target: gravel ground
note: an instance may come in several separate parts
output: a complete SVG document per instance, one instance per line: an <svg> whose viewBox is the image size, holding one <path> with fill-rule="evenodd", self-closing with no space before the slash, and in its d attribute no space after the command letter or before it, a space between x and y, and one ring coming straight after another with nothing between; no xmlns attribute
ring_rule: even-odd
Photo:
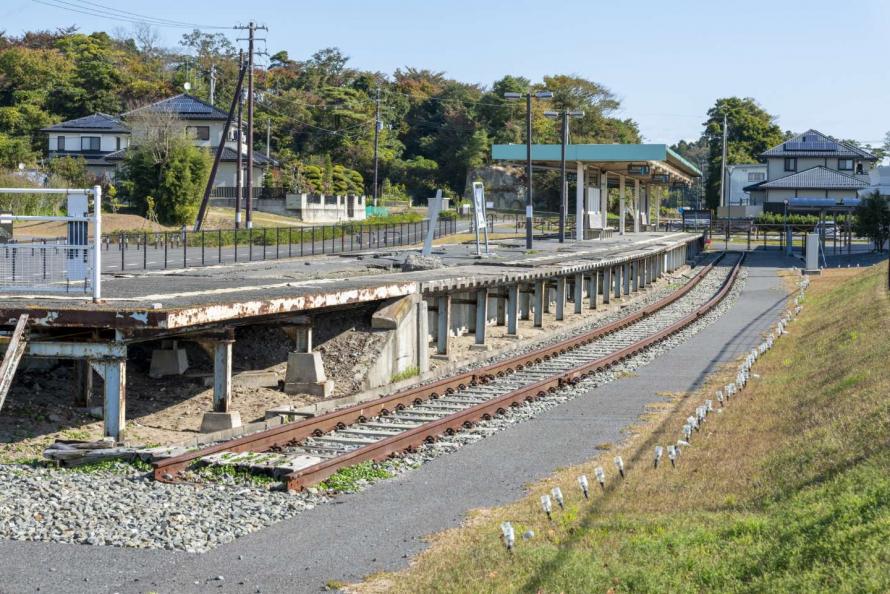
<svg viewBox="0 0 890 594"><path fill-rule="evenodd" d="M159 484L136 470L83 473L78 471L7 465L0 467L0 481L4 486L0 496L0 537L15 540L32 540L202 552L300 513L330 499L314 492L294 494L261 488L235 480L193 486ZM422 463L523 421L630 372L680 344L718 318L734 303L744 285L746 274L744 269L728 297L711 312L693 325L635 357L606 371L589 377L576 385L511 411L506 415L478 425L472 430L447 437L406 456L403 463L389 467L395 473L406 472ZM626 310L615 314L616 318L626 314ZM652 301L661 295L653 294Z"/></svg>

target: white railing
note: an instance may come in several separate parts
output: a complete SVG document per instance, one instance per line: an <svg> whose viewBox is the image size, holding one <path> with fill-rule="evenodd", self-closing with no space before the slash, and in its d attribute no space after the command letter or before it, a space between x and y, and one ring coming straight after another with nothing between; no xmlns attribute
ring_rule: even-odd
<svg viewBox="0 0 890 594"><path fill-rule="evenodd" d="M47 241L35 239L18 242L11 237L0 244L0 293L42 293L49 292L80 293L91 296L94 301L101 300L101 186L88 189L0 188L0 194L62 194L68 196L67 216L43 216L0 214L0 224L23 222L66 222L67 239ZM93 212L89 208L89 196L93 196ZM89 232L89 223L93 223L92 242Z"/></svg>

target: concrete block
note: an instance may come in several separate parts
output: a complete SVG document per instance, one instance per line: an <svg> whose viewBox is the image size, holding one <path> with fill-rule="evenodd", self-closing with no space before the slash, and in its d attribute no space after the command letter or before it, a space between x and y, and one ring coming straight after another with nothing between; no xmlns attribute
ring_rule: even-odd
<svg viewBox="0 0 890 594"><path fill-rule="evenodd" d="M271 371L256 370L258 371L247 371L236 374L232 377L233 384L241 387L260 388L278 388L280 377L278 373Z"/></svg>
<svg viewBox="0 0 890 594"><path fill-rule="evenodd" d="M483 352L490 351L491 349L491 345L487 344L473 344L468 348L472 351L478 351Z"/></svg>
<svg viewBox="0 0 890 594"><path fill-rule="evenodd" d="M324 397L328 397L332 394L334 385L333 381L327 380L324 370L320 352L312 353L290 353L288 357L287 369L285 378L284 393L295 394L301 393Z"/></svg>
<svg viewBox="0 0 890 594"><path fill-rule="evenodd" d="M188 360L186 350L182 348L174 348L172 349L157 349L153 350L152 354L149 377L154 378L158 378L171 375L183 375L188 368Z"/></svg>
<svg viewBox="0 0 890 594"><path fill-rule="evenodd" d="M373 329L397 329L401 321L413 312L414 305L419 301L420 297L415 294L388 300L383 303L379 309L372 314L371 325Z"/></svg>
<svg viewBox="0 0 890 594"><path fill-rule="evenodd" d="M207 412L203 415L200 431L203 433L208 433L233 429L241 426L241 422L240 413L236 411L230 412Z"/></svg>

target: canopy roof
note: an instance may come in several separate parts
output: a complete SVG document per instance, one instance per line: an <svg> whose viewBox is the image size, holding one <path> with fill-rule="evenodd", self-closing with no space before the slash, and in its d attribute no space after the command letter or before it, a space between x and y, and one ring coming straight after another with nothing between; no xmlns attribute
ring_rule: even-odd
<svg viewBox="0 0 890 594"><path fill-rule="evenodd" d="M657 184L676 182L691 183L693 178L701 176L701 171L691 163L664 144L568 144L566 148L566 160L570 163L580 163L597 168L605 172L622 175L639 180L644 183ZM492 148L492 160L525 163L527 149L525 144L495 144ZM561 144L533 144L532 149L532 161L547 166L558 166L560 162Z"/></svg>

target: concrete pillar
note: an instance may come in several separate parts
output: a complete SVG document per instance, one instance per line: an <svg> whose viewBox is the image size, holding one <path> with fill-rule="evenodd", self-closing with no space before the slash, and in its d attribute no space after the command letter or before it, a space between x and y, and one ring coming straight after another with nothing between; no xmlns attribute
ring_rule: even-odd
<svg viewBox="0 0 890 594"><path fill-rule="evenodd" d="M544 286L543 301L543 313L551 313L551 304L554 300L552 294L556 290L547 282L546 281Z"/></svg>
<svg viewBox="0 0 890 594"><path fill-rule="evenodd" d="M603 304L607 304L610 303L611 289L611 267L607 267L603 269L602 288Z"/></svg>
<svg viewBox="0 0 890 594"><path fill-rule="evenodd" d="M588 296L590 309L597 309L598 291L598 279L600 272L597 270L592 270L588 279Z"/></svg>
<svg viewBox="0 0 890 594"><path fill-rule="evenodd" d="M600 208L602 228L604 232L608 225L608 221L607 217L608 211L608 172L602 171L600 178ZM605 238L605 233L602 233L601 238Z"/></svg>
<svg viewBox="0 0 890 594"><path fill-rule="evenodd" d="M417 325L417 365L420 373L428 372L430 368L429 339L429 326L428 305L425 300L420 299L416 305Z"/></svg>
<svg viewBox="0 0 890 594"><path fill-rule="evenodd" d="M93 387L93 372L89 361L85 359L79 359L74 361L75 377L75 381L78 392L78 401L81 406L86 407L91 407L91 398Z"/></svg>
<svg viewBox="0 0 890 594"><path fill-rule="evenodd" d="M487 310L488 292L487 288L481 288L476 291L475 334L475 346L484 346L486 333Z"/></svg>
<svg viewBox="0 0 890 594"><path fill-rule="evenodd" d="M518 309L519 299L519 292L520 288L518 284L510 286L507 290L506 310L507 324L507 332L508 336L518 336L518 323L519 313Z"/></svg>
<svg viewBox="0 0 890 594"><path fill-rule="evenodd" d="M566 277L562 276L557 277L556 298L556 311L555 318L558 322L564 320L566 297Z"/></svg>
<svg viewBox="0 0 890 594"><path fill-rule="evenodd" d="M229 412L231 406L232 394L232 350L234 341L230 340L220 340L213 343L214 356L213 411L221 413Z"/></svg>
<svg viewBox="0 0 890 594"><path fill-rule="evenodd" d="M313 333L311 324L303 324L293 327L293 336L295 343L295 348L294 352L305 353L312 352L313 344Z"/></svg>
<svg viewBox="0 0 890 594"><path fill-rule="evenodd" d="M575 275L574 284L574 313L581 314L583 310L583 300L584 278L584 273L579 273Z"/></svg>
<svg viewBox="0 0 890 594"><path fill-rule="evenodd" d="M619 234L624 236L625 232L626 207L625 184L625 176L619 175L619 182Z"/></svg>
<svg viewBox="0 0 890 594"><path fill-rule="evenodd" d="M103 407L104 435L113 438L117 441L124 441L126 421L126 358L110 360L104 360L94 364L104 381L104 403Z"/></svg>
<svg viewBox="0 0 890 594"><path fill-rule="evenodd" d="M533 323L534 327L543 327L543 312L545 296L544 295L546 286L544 280L535 281L534 290L534 321Z"/></svg>
<svg viewBox="0 0 890 594"><path fill-rule="evenodd" d="M630 293L631 283L630 264L631 263L627 262L622 265L623 295L629 295Z"/></svg>
<svg viewBox="0 0 890 594"><path fill-rule="evenodd" d="M622 268L619 264L618 266L613 267L613 275L614 279L613 286L613 294L616 299L620 299L621 295L622 272Z"/></svg>
<svg viewBox="0 0 890 594"><path fill-rule="evenodd" d="M631 291L636 292L640 289L639 276L639 260L634 260L636 261L631 262Z"/></svg>
<svg viewBox="0 0 890 594"><path fill-rule="evenodd" d="M506 297L504 294L504 289L501 288L496 298L496 326L502 326L506 325Z"/></svg>
<svg viewBox="0 0 890 594"><path fill-rule="evenodd" d="M451 297L448 295L437 296L437 355L448 355L448 347L450 331L450 313Z"/></svg>
<svg viewBox="0 0 890 594"><path fill-rule="evenodd" d="M585 220L584 203L586 182L585 184L584 166L582 162L577 162L576 167L577 176L576 191L576 240L580 241L584 239Z"/></svg>
<svg viewBox="0 0 890 594"><path fill-rule="evenodd" d="M519 301L519 316L521 320L531 320L531 298L530 287L521 283L517 285Z"/></svg>
<svg viewBox="0 0 890 594"><path fill-rule="evenodd" d="M633 195L634 213L634 232L639 234L640 228L641 209L640 192L640 183L639 179L634 179Z"/></svg>

